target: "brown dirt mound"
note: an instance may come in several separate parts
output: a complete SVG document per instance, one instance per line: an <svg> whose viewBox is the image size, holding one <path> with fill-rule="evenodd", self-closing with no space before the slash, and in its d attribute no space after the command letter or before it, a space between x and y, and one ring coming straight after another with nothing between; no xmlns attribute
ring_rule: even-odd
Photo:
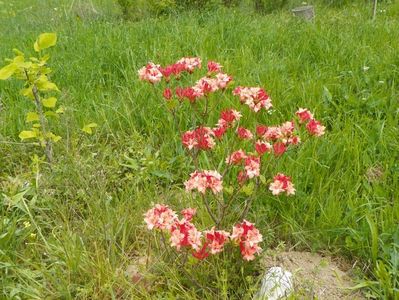
<svg viewBox="0 0 399 300"><path fill-rule="evenodd" d="M325 257L315 253L291 251L289 252L281 252L270 255L264 258L263 264L267 268L274 266L279 266L292 273L294 277L294 293L295 299L324 299L328 300L343 299L367 299L358 291L354 292L348 289L355 285L349 274L350 270L345 272L329 257Z"/></svg>

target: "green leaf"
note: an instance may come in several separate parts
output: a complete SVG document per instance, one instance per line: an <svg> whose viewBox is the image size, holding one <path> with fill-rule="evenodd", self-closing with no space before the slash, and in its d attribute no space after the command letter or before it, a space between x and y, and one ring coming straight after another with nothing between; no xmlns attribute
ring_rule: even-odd
<svg viewBox="0 0 399 300"><path fill-rule="evenodd" d="M51 139L54 143L59 142L57 141L61 140L61 136L58 136L51 132L49 132L48 134L47 132L47 137Z"/></svg>
<svg viewBox="0 0 399 300"><path fill-rule="evenodd" d="M48 98L42 99L42 103L44 107L50 108L54 108L56 104L57 100L55 97L50 97Z"/></svg>
<svg viewBox="0 0 399 300"><path fill-rule="evenodd" d="M39 121L39 115L35 112L28 112L26 116L26 122L30 122Z"/></svg>
<svg viewBox="0 0 399 300"><path fill-rule="evenodd" d="M34 131L23 131L19 134L19 138L22 140L31 138L35 138L37 137L37 133Z"/></svg>
<svg viewBox="0 0 399 300"><path fill-rule="evenodd" d="M264 175L260 175L259 178L262 184L266 185L267 182L265 176Z"/></svg>
<svg viewBox="0 0 399 300"><path fill-rule="evenodd" d="M252 195L252 194L254 190L254 184L255 183L251 182L250 183L246 185L242 188L242 192L246 194L248 196Z"/></svg>
<svg viewBox="0 0 399 300"><path fill-rule="evenodd" d="M234 191L234 188L231 186L227 186L223 188L224 190L227 194L232 195Z"/></svg>
<svg viewBox="0 0 399 300"><path fill-rule="evenodd" d="M24 53L21 51L15 48L12 50L16 55L20 56L24 56Z"/></svg>
<svg viewBox="0 0 399 300"><path fill-rule="evenodd" d="M42 74L36 82L37 88L41 91L47 91L52 90L59 91L58 87L53 83L48 80L47 76L43 75Z"/></svg>
<svg viewBox="0 0 399 300"><path fill-rule="evenodd" d="M34 44L34 49L37 53L38 52L41 50L51 47L55 45L57 41L57 35L54 33L44 33L40 35Z"/></svg>
<svg viewBox="0 0 399 300"><path fill-rule="evenodd" d="M52 111L47 111L44 113L46 117L50 117L59 118L59 115L56 113Z"/></svg>
<svg viewBox="0 0 399 300"><path fill-rule="evenodd" d="M59 107L56 111L57 114L61 114L65 112L65 108L63 107Z"/></svg>
<svg viewBox="0 0 399 300"><path fill-rule="evenodd" d="M22 95L31 99L34 100L33 89L32 91L32 86L30 86L30 87L22 89L20 92Z"/></svg>
<svg viewBox="0 0 399 300"><path fill-rule="evenodd" d="M98 126L96 123L89 123L91 124L84 125L82 129L82 131L90 135L93 133L92 128L94 128Z"/></svg>
<svg viewBox="0 0 399 300"><path fill-rule="evenodd" d="M0 70L0 80L5 80L12 76L17 69L17 67L15 63L11 63L11 64L5 66L1 69Z"/></svg>

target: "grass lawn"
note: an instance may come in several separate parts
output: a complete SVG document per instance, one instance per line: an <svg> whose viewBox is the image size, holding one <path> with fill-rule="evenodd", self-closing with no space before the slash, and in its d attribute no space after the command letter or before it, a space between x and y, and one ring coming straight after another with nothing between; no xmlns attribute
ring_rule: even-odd
<svg viewBox="0 0 399 300"><path fill-rule="evenodd" d="M34 106L19 93L22 84L14 80L0 81L0 299L192 299L216 298L206 291L186 283L178 267L160 262L149 286L133 284L124 274L128 266L148 251L149 235L143 223L143 214L153 203L166 202L181 210L194 202L184 191L183 182L194 169L180 142L179 133L165 110L161 96L149 85L139 81L136 71L149 61L167 65L184 56L195 56L220 62L227 73L234 75L234 85L263 86L270 94L275 107L274 113L260 115L262 123L271 124L289 119L299 107L309 107L326 126L326 134L323 138L310 140L297 150L288 153L276 162L276 169L292 176L298 191L294 197L273 197L267 190L258 197L248 218L256 223L264 237L263 249L274 248L283 244L288 248L326 253L342 258L355 266L355 277L365 294L378 299L399 299L399 4L382 3L375 22L371 21L369 5L350 5L340 10L316 5L316 22L303 22L284 12L264 16L236 9L186 13L134 22L122 21L112 0L95 1L94 9L83 1L59 0L0 0L0 59L11 57L13 47L32 55L34 39L42 32L57 32L58 44L48 51L51 55L49 63L54 72L51 78L61 90L59 102L66 110L55 126L55 132L63 138L54 148L55 160L52 171L42 163L39 170L31 158L35 153L41 155L41 149L19 140L18 133L27 128L25 113ZM220 299L249 298L256 288L258 277L243 273L232 274L227 262L216 267L206 263L198 269L211 278ZM224 95L217 107L240 107L237 98ZM92 135L85 135L80 129L91 121L99 124ZM250 262L255 274L259 274L259 264ZM216 112L209 116L210 120L218 120ZM181 118L180 124L188 126L188 120Z"/></svg>

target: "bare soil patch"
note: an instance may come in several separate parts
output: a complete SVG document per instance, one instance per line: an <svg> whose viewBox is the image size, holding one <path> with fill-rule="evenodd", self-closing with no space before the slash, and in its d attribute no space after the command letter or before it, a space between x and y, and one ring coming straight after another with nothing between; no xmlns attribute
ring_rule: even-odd
<svg viewBox="0 0 399 300"><path fill-rule="evenodd" d="M356 285L350 275L351 269L343 268L342 263L338 263L330 257L321 255L316 253L292 251L287 252L280 252L273 255L267 255L262 262L266 269L275 266L281 267L293 274L295 290L294 291L295 299L324 299L328 300L343 299L366 299L360 291L353 291L349 289Z"/></svg>

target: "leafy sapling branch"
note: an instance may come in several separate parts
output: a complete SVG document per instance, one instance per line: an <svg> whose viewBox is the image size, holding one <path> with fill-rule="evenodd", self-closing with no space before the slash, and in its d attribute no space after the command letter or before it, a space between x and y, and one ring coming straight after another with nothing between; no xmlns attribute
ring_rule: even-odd
<svg viewBox="0 0 399 300"><path fill-rule="evenodd" d="M26 59L25 54L17 49L12 49L16 56L12 59L7 59L9 64L0 69L0 80L6 80L12 77L24 82L24 87L20 94L33 101L34 111L27 112L25 121L32 124L30 130L24 130L20 132L19 136L21 140L34 139L38 141L38 145L44 148L44 152L48 163L51 164L53 157L53 144L59 141L62 138L51 131L51 119L57 120L64 111L62 107L56 107L57 99L53 94L60 91L56 84L50 81L48 75L53 71L46 65L51 55L43 53L43 50L55 46L57 41L57 37L55 33L43 33L37 39L34 44L34 49L37 54L35 57L30 57Z"/></svg>

